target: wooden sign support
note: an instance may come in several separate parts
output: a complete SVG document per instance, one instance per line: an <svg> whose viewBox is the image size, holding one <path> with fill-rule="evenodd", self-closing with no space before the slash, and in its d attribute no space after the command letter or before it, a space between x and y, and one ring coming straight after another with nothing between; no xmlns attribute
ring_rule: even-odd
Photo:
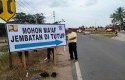
<svg viewBox="0 0 125 80"><path fill-rule="evenodd" d="M22 55L23 59L23 65L26 70L26 57L24 52L22 53L23 57Z"/></svg>
<svg viewBox="0 0 125 80"><path fill-rule="evenodd" d="M9 66L11 70L12 68L12 56L10 50L9 52Z"/></svg>
<svg viewBox="0 0 125 80"><path fill-rule="evenodd" d="M53 60L54 65L58 64L57 63L57 47L54 48Z"/></svg>

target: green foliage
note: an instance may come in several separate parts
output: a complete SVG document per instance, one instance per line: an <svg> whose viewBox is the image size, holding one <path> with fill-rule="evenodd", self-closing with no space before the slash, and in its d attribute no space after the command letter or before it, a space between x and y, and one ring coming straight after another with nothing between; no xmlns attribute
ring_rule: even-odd
<svg viewBox="0 0 125 80"><path fill-rule="evenodd" d="M114 13L110 15L110 18L112 18L112 23L117 24L119 24L119 26L122 30L125 26L123 23L125 22L123 21L125 17L125 9L123 7L119 7L118 9L117 7L117 11L116 9Z"/></svg>
<svg viewBox="0 0 125 80"><path fill-rule="evenodd" d="M43 14L44 13L38 14L39 13L35 14L31 15L32 14L26 14L22 12L20 13L16 13L15 17L13 19L14 21L9 22L12 23L28 23L33 24L38 23L36 24L41 24L45 23L45 19L44 21L45 17Z"/></svg>
<svg viewBox="0 0 125 80"><path fill-rule="evenodd" d="M83 25L78 28L85 28L85 26Z"/></svg>

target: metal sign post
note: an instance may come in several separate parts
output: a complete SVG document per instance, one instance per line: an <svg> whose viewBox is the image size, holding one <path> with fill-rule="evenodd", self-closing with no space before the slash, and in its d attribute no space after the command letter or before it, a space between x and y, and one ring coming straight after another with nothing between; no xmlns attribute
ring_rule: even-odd
<svg viewBox="0 0 125 80"><path fill-rule="evenodd" d="M9 66L11 70L12 68L12 56L10 51L9 53Z"/></svg>

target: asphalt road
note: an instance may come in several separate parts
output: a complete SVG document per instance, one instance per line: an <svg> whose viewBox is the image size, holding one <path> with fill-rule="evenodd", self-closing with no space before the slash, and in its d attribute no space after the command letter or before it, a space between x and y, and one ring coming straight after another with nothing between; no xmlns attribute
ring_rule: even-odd
<svg viewBox="0 0 125 80"><path fill-rule="evenodd" d="M119 32L125 34L125 31L124 31Z"/></svg>
<svg viewBox="0 0 125 80"><path fill-rule="evenodd" d="M101 37L97 37L93 36L91 37L88 35L82 35L78 34L78 42L77 47L78 45L78 51L79 63L81 72L83 79L84 80L125 80L125 42L115 40Z"/></svg>

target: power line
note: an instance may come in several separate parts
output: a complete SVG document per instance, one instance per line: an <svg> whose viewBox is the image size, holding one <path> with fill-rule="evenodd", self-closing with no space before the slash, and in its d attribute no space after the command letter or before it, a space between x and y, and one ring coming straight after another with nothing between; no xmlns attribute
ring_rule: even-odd
<svg viewBox="0 0 125 80"><path fill-rule="evenodd" d="M26 8L22 6L19 2L16 1L16 2L20 7L21 10L26 11Z"/></svg>
<svg viewBox="0 0 125 80"><path fill-rule="evenodd" d="M24 1L19 0L15 2L21 7L18 8L22 9L23 9L24 12L28 10L31 15L31 11L32 12L34 11L35 13L36 14L35 10L36 12L36 10L29 5L29 3L27 3L27 2L23 0ZM35 18L36 24L37 22L37 15L32 16ZM19 9L17 10L21 11ZM24 6L25 6L25 7L24 8ZM31 9L32 9L33 10L31 10Z"/></svg>
<svg viewBox="0 0 125 80"><path fill-rule="evenodd" d="M19 5L20 9L24 11L24 12L29 11L29 14L34 14L30 12L32 11L24 4L24 3L20 1L16 1L17 4ZM21 4L20 5L20 3L21 3ZM25 6L25 7L24 8L24 6ZM20 10L19 9L19 11L20 11Z"/></svg>
<svg viewBox="0 0 125 80"><path fill-rule="evenodd" d="M34 14L35 13L36 15L37 11L40 11L36 9L30 5L27 1L23 0L16 0L17 4L25 10L27 11L27 9L30 13Z"/></svg>
<svg viewBox="0 0 125 80"><path fill-rule="evenodd" d="M36 10L29 5L29 3L24 0L22 1L23 0L19 0L23 6L24 4L26 8L31 11L35 13L36 13Z"/></svg>
<svg viewBox="0 0 125 80"><path fill-rule="evenodd" d="M36 9L34 9L31 5L30 7L29 3L24 0L23 0L30 8L36 11Z"/></svg>
<svg viewBox="0 0 125 80"><path fill-rule="evenodd" d="M31 10L20 0L19 0L20 2L23 6L24 8L24 5L26 9L29 10Z"/></svg>

